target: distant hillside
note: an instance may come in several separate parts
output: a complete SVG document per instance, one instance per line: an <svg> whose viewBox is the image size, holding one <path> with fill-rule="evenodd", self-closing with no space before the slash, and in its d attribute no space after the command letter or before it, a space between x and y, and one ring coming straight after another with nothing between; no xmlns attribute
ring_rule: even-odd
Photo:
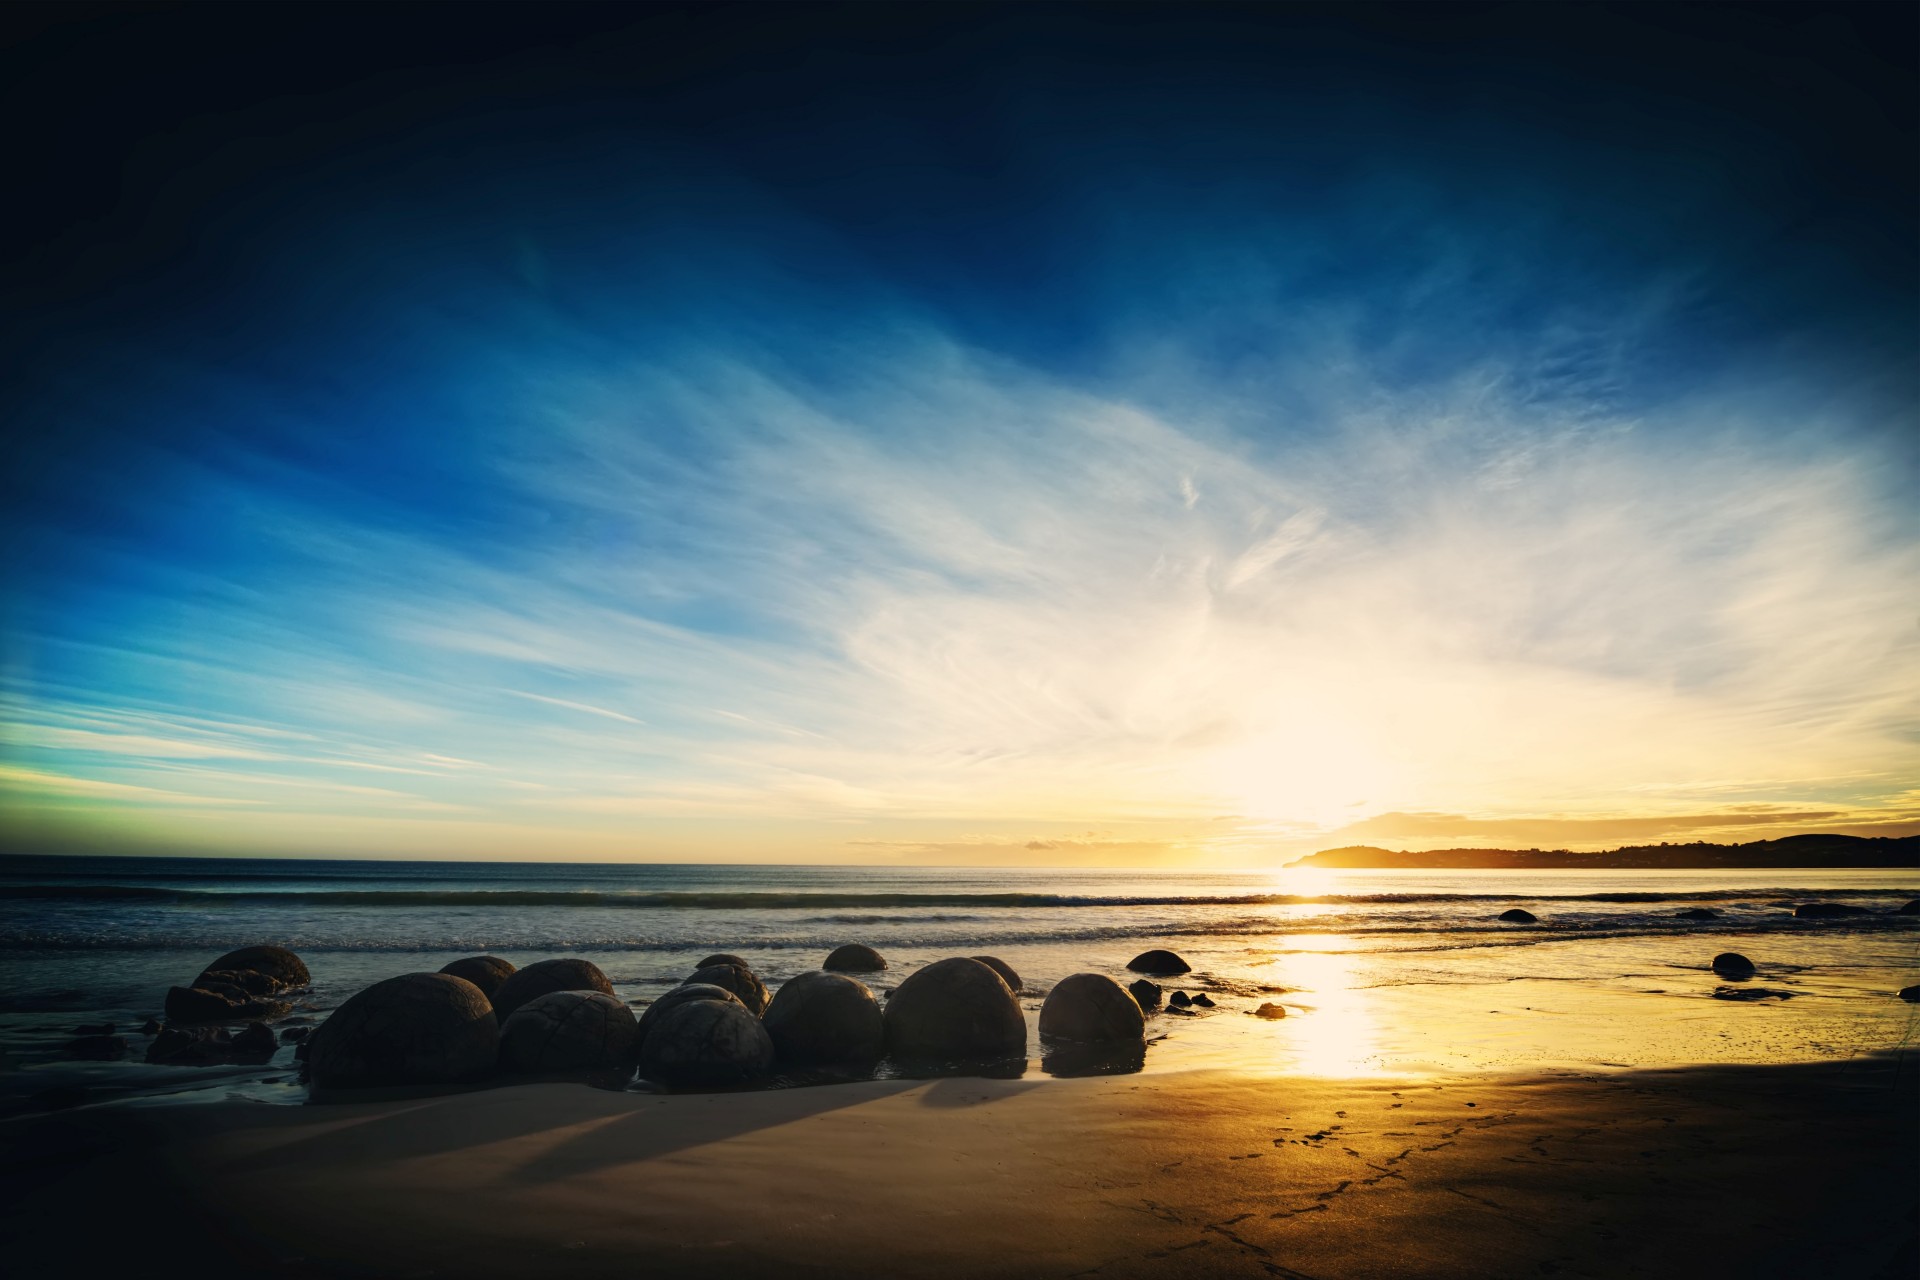
<svg viewBox="0 0 1920 1280"><path fill-rule="evenodd" d="M1367 845L1324 850L1296 861L1293 866L1356 869L1578 869L1841 868L1920 868L1920 836L1867 838L1832 834L1808 834L1732 845L1704 843L1644 845L1594 853L1537 850L1461 849L1398 852Z"/></svg>

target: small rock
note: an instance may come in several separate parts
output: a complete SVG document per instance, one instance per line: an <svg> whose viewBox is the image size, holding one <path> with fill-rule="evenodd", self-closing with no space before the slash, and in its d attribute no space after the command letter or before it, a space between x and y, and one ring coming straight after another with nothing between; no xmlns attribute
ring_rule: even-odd
<svg viewBox="0 0 1920 1280"><path fill-rule="evenodd" d="M1869 910L1864 907L1846 904L1828 903L1813 903L1797 906L1794 912L1795 918L1833 918L1857 916L1869 914Z"/></svg>
<svg viewBox="0 0 1920 1280"><path fill-rule="evenodd" d="M1736 953L1722 953L1713 957L1710 968L1717 974L1727 977L1749 978L1755 974L1756 968L1752 961L1743 955Z"/></svg>
<svg viewBox="0 0 1920 1280"><path fill-rule="evenodd" d="M1153 949L1138 955L1125 966L1131 971L1154 976L1171 976L1191 972L1191 967L1182 957L1171 951L1163 949Z"/></svg>
<svg viewBox="0 0 1920 1280"><path fill-rule="evenodd" d="M1901 1000L1912 1003L1920 1003L1920 985L1914 985L1903 988L1898 992L1898 996Z"/></svg>
<svg viewBox="0 0 1920 1280"><path fill-rule="evenodd" d="M284 1029L280 1032L279 1040L284 1043L298 1044L306 1040L311 1032L311 1028L303 1026L297 1026Z"/></svg>
<svg viewBox="0 0 1920 1280"><path fill-rule="evenodd" d="M1215 1007L1215 1002L1203 992L1192 996L1191 1002L1193 1006L1205 1008L1211 1008Z"/></svg>
<svg viewBox="0 0 1920 1280"><path fill-rule="evenodd" d="M1675 912L1677 918L1699 921L1717 919L1720 913L1710 908L1696 907Z"/></svg>
<svg viewBox="0 0 1920 1280"><path fill-rule="evenodd" d="M1516 923L1537 923L1537 917L1532 913L1520 908L1513 908L1501 913L1498 918L1502 921Z"/></svg>
<svg viewBox="0 0 1920 1280"><path fill-rule="evenodd" d="M156 1019L148 1018L140 1028L140 1034L149 1036L156 1035L163 1029L163 1023Z"/></svg>
<svg viewBox="0 0 1920 1280"><path fill-rule="evenodd" d="M1777 999L1784 1000L1793 998L1793 993L1785 991L1758 987L1742 987L1720 986L1711 994L1714 999L1742 1002L1750 1002L1768 999Z"/></svg>
<svg viewBox="0 0 1920 1280"><path fill-rule="evenodd" d="M1180 1009L1188 1008L1193 1002L1191 997L1183 990L1176 990L1169 999L1169 1007Z"/></svg>
<svg viewBox="0 0 1920 1280"><path fill-rule="evenodd" d="M232 1051L236 1057L264 1059L271 1056L277 1048L277 1040L271 1029L264 1024L255 1022L250 1024L234 1036L232 1042Z"/></svg>
<svg viewBox="0 0 1920 1280"><path fill-rule="evenodd" d="M1159 1007L1163 998L1162 990L1157 984L1145 979L1139 979L1129 984L1127 989L1142 1009L1149 1012Z"/></svg>
<svg viewBox="0 0 1920 1280"><path fill-rule="evenodd" d="M1254 1012L1255 1016L1265 1019L1275 1020L1287 1017L1287 1010L1282 1006L1269 1002L1264 1002Z"/></svg>
<svg viewBox="0 0 1920 1280"><path fill-rule="evenodd" d="M220 1064L231 1060L231 1035L222 1027L180 1027L168 1026L163 1028L146 1050L145 1062L169 1065L199 1066Z"/></svg>
<svg viewBox="0 0 1920 1280"><path fill-rule="evenodd" d="M845 944L832 951L824 962L823 968L827 970L862 973L883 971L887 966L887 962L874 948L860 944Z"/></svg>

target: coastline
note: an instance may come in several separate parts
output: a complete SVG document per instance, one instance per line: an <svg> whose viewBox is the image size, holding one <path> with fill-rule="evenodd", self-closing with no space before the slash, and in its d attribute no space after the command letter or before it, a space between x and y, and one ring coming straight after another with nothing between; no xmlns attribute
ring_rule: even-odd
<svg viewBox="0 0 1920 1280"><path fill-rule="evenodd" d="M101 1106L5 1122L0 1240L22 1274L106 1275L159 1247L203 1265L246 1265L277 1276L1026 1276L1633 1276L1910 1275L1920 1234L1920 1051L1903 1049L1839 1062L1472 1077L1325 1079L1214 1070L1063 1080L893 1080L769 1092L655 1095L540 1083L397 1101L278 1107L241 1103Z"/></svg>

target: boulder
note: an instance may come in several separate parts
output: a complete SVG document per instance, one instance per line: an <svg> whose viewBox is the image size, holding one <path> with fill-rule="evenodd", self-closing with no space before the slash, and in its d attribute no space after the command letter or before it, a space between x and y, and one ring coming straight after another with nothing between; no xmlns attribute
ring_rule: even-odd
<svg viewBox="0 0 1920 1280"><path fill-rule="evenodd" d="M513 972L491 995L492 1006L499 1019L503 1021L522 1005L541 995L555 991L572 990L595 991L608 995L614 995L612 984L597 966L582 958L560 958L540 961Z"/></svg>
<svg viewBox="0 0 1920 1280"><path fill-rule="evenodd" d="M1677 918L1698 921L1717 919L1720 913L1710 908L1696 907L1675 912Z"/></svg>
<svg viewBox="0 0 1920 1280"><path fill-rule="evenodd" d="M1710 966L1713 972L1722 976L1744 978L1754 976L1756 969L1754 963L1746 957L1737 953L1722 953L1713 957Z"/></svg>
<svg viewBox="0 0 1920 1280"><path fill-rule="evenodd" d="M1170 1008L1183 1009L1188 1008L1192 1002L1191 997L1183 990L1176 990L1168 1001Z"/></svg>
<svg viewBox="0 0 1920 1280"><path fill-rule="evenodd" d="M884 1015L887 1048L893 1055L906 1058L957 1059L1012 1056L1025 1050L1027 1028L1020 1006L1002 978L992 969L972 958L956 957L940 960L910 975L890 996Z"/></svg>
<svg viewBox="0 0 1920 1280"><path fill-rule="evenodd" d="M519 1007L500 1028L499 1059L503 1069L527 1074L631 1068L637 1052L639 1032L632 1010L614 997L597 992L559 991L536 997Z"/></svg>
<svg viewBox="0 0 1920 1280"><path fill-rule="evenodd" d="M1868 908L1854 905L1831 903L1812 903L1798 906L1794 912L1795 918L1834 918L1856 916L1869 914Z"/></svg>
<svg viewBox="0 0 1920 1280"><path fill-rule="evenodd" d="M638 1019L638 1040L643 1043L653 1024L668 1010L679 1004L690 1001L707 1000L739 1004L739 999L728 989L710 984L684 983L662 995L644 1010Z"/></svg>
<svg viewBox="0 0 1920 1280"><path fill-rule="evenodd" d="M1523 909L1513 908L1501 913L1497 918L1502 921L1516 923L1537 923L1537 918L1534 914Z"/></svg>
<svg viewBox="0 0 1920 1280"><path fill-rule="evenodd" d="M1154 949L1142 953L1129 962L1126 967L1131 971L1154 976L1172 976L1191 972L1191 966L1174 952L1162 949Z"/></svg>
<svg viewBox="0 0 1920 1280"><path fill-rule="evenodd" d="M1047 996L1040 1012L1039 1029L1043 1036L1065 1040L1088 1042L1114 1042L1138 1040L1144 1037L1144 1016L1139 1005L1130 993L1111 978L1096 973L1078 973L1056 983Z"/></svg>
<svg viewBox="0 0 1920 1280"><path fill-rule="evenodd" d="M192 1027L167 1026L162 1028L148 1048L145 1057L145 1062L176 1066L199 1066L225 1063L231 1060L232 1038L224 1028L204 1026Z"/></svg>
<svg viewBox="0 0 1920 1280"><path fill-rule="evenodd" d="M752 971L750 964L739 956L727 953L716 953L701 960L695 965L696 970L711 967L715 965L731 965Z"/></svg>
<svg viewBox="0 0 1920 1280"><path fill-rule="evenodd" d="M1902 988L1897 994L1901 1000L1911 1003L1920 1003L1920 984Z"/></svg>
<svg viewBox="0 0 1920 1280"><path fill-rule="evenodd" d="M231 1044L231 1051L237 1059L263 1061L271 1057L278 1047L278 1041L272 1030L264 1024L256 1022L250 1024L234 1035Z"/></svg>
<svg viewBox="0 0 1920 1280"><path fill-rule="evenodd" d="M648 1079L675 1086L739 1084L758 1078L771 1070L776 1052L764 1024L737 1000L696 999L683 1001L663 1011L648 1031L640 1047L639 1064L641 1074Z"/></svg>
<svg viewBox="0 0 1920 1280"><path fill-rule="evenodd" d="M1263 1002L1254 1012L1255 1016L1265 1019L1275 1020L1287 1017L1287 1011L1283 1006L1269 1002Z"/></svg>
<svg viewBox="0 0 1920 1280"><path fill-rule="evenodd" d="M1192 996L1191 1001L1191 1005L1195 1007L1207 1008L1211 1008L1215 1007L1215 1002L1208 996L1204 993L1199 993Z"/></svg>
<svg viewBox="0 0 1920 1280"><path fill-rule="evenodd" d="M95 1033L78 1036L69 1041L64 1049L70 1057L87 1060L106 1061L117 1060L125 1055L129 1047L126 1037L106 1033Z"/></svg>
<svg viewBox="0 0 1920 1280"><path fill-rule="evenodd" d="M334 1088L442 1084L472 1081L494 1069L499 1036L495 1011L484 993L467 980L445 974L413 973L381 981L349 998L306 1042L310 1072L315 1086Z"/></svg>
<svg viewBox="0 0 1920 1280"><path fill-rule="evenodd" d="M832 951L824 962L823 968L827 970L862 973L883 971L887 966L885 959L873 948L860 944L845 944Z"/></svg>
<svg viewBox="0 0 1920 1280"><path fill-rule="evenodd" d="M499 989L516 971L516 966L501 958L489 955L481 955L458 959L442 967L440 973L464 979L477 987L491 999Z"/></svg>
<svg viewBox="0 0 1920 1280"><path fill-rule="evenodd" d="M1021 977L1010 965L996 957L983 955L970 957L980 962L996 972L1008 986L1009 990L1017 995L1021 992L1023 985Z"/></svg>
<svg viewBox="0 0 1920 1280"><path fill-rule="evenodd" d="M1150 1012L1160 1006L1163 996L1162 989L1156 984L1144 979L1139 979L1128 985L1128 990L1144 1013Z"/></svg>
<svg viewBox="0 0 1920 1280"><path fill-rule="evenodd" d="M260 974L273 984L271 990L255 994L271 994L275 991L306 987L311 981L308 968L297 954L285 948L271 945L258 945L246 947L226 953L208 965L202 973L202 979L216 973L252 972ZM202 985L197 979L194 986Z"/></svg>
<svg viewBox="0 0 1920 1280"><path fill-rule="evenodd" d="M1793 993L1785 991L1758 987L1719 986L1714 991L1711 996L1716 999L1739 1002L1752 1002L1770 999L1784 1000L1793 998Z"/></svg>
<svg viewBox="0 0 1920 1280"><path fill-rule="evenodd" d="M1916 899L1907 902L1895 912L1895 914L1906 915L1920 915L1920 899Z"/></svg>
<svg viewBox="0 0 1920 1280"><path fill-rule="evenodd" d="M148 1018L140 1028L140 1034L149 1036L158 1034L163 1028L163 1024L158 1019Z"/></svg>
<svg viewBox="0 0 1920 1280"><path fill-rule="evenodd" d="M236 1022L278 1018L289 1012L292 1006L284 1001L257 997L235 986L209 979L202 986L169 988L163 1009L168 1023Z"/></svg>
<svg viewBox="0 0 1920 1280"><path fill-rule="evenodd" d="M306 1040L310 1034L310 1028L303 1026L297 1026L284 1029L280 1032L279 1038L282 1043L298 1044Z"/></svg>
<svg viewBox="0 0 1920 1280"><path fill-rule="evenodd" d="M686 984L702 984L719 986L733 993L751 1014L759 1017L768 1005L768 994L764 986L750 968L731 964L704 966L686 979Z"/></svg>
<svg viewBox="0 0 1920 1280"><path fill-rule="evenodd" d="M854 979L838 974L811 972L798 975L778 988L763 1017L779 1063L800 1066L855 1065L876 1062L885 1052L884 1015L868 986Z"/></svg>

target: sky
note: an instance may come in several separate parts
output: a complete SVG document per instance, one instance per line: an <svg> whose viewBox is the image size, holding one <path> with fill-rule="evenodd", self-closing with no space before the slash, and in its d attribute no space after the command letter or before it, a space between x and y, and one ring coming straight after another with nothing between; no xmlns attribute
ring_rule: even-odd
<svg viewBox="0 0 1920 1280"><path fill-rule="evenodd" d="M1263 867L1332 846L1605 848L1629 843L1920 832L1920 286L1915 11L1906 6L1435 5L675 6L295 7L12 8L0 56L13 193L0 228L0 413L8 447L0 498L0 851L601 860Z"/></svg>

